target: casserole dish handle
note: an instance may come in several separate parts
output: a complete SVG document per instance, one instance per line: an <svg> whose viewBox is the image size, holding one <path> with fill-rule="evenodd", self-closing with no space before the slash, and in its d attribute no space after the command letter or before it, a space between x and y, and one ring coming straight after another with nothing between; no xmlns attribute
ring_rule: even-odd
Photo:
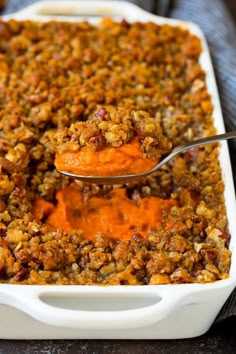
<svg viewBox="0 0 236 354"><path fill-rule="evenodd" d="M0 293L0 303L14 307L24 312L37 320L52 326L68 328L105 330L114 329L125 329L138 328L148 326L158 322L167 316L177 308L183 304L183 299L186 295L178 291L164 292L161 296L155 285L152 290L147 292L145 288L138 289L137 287L114 287L78 286L53 286L44 290L44 286L26 286L17 285L17 291L15 286L7 285L2 285ZM120 301L124 306L120 309ZM86 308L82 305L86 302Z"/></svg>

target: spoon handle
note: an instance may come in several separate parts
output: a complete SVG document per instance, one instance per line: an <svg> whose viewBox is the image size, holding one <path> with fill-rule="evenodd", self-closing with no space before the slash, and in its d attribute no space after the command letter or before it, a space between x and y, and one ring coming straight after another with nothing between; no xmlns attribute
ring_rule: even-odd
<svg viewBox="0 0 236 354"><path fill-rule="evenodd" d="M154 172L171 159L180 153L192 148L202 145L204 145L215 142L218 142L222 140L231 139L236 138L236 131L232 131L230 132L224 133L199 139L180 145L176 146L173 150L150 171L149 170L148 174Z"/></svg>
<svg viewBox="0 0 236 354"><path fill-rule="evenodd" d="M210 143L217 142L223 140L236 138L236 131L232 131L230 132L229 132L217 135L207 137L195 140L187 143L180 146L178 147L183 151L184 151L192 147L196 147L202 145L204 145Z"/></svg>

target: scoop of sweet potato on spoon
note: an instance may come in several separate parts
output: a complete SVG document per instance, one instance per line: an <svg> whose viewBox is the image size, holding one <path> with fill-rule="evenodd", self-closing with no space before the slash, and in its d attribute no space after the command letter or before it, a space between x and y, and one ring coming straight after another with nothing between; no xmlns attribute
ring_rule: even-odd
<svg viewBox="0 0 236 354"><path fill-rule="evenodd" d="M142 173L151 169L157 164L163 154L166 154L171 148L171 143L163 133L160 124L146 112L142 111L129 110L122 107L101 107L88 122L78 122L73 124L68 128L64 128L58 131L56 135L56 139L57 143L55 165L58 170L85 176L114 176L118 175Z"/></svg>

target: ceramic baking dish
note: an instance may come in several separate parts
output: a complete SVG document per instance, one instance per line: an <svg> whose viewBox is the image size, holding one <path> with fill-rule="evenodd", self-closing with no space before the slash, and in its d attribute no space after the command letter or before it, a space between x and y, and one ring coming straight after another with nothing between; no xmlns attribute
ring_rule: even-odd
<svg viewBox="0 0 236 354"><path fill-rule="evenodd" d="M229 223L229 230L232 236L230 247L232 254L232 261L229 279L207 284L201 284L134 286L37 286L0 284L0 317L5 320L0 321L0 338L11 339L122 339L168 339L194 337L202 334L208 330L223 305L236 285L236 225L235 218L236 212L233 182L227 143L223 141L220 153L220 161L225 188L225 198ZM104 16L120 19L124 18L129 21L151 21L161 24L179 25L188 29L201 39L203 50L200 60L203 68L207 74L207 84L214 106L214 122L218 133L224 132L224 126L214 74L208 49L203 33L195 24L159 17L151 14L130 3L115 1L75 1L45 1L34 4L19 12L3 18L28 19L43 21L53 18L58 20L77 21L85 18L94 23Z"/></svg>

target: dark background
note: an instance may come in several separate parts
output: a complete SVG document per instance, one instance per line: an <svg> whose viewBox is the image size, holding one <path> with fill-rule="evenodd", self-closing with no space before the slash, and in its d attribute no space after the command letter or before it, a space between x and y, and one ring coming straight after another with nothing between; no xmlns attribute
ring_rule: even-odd
<svg viewBox="0 0 236 354"><path fill-rule="evenodd" d="M0 340L0 354L36 354L40 353L51 354L62 354L66 353L73 354L124 354L191 354L232 354L236 353L236 317L232 317L218 324L214 324L206 334L198 338L179 340L157 340L129 341L115 340L111 341L107 340L62 340L54 341L50 340L36 341L14 341ZM236 0L223 0L228 7L229 11L234 19L236 26ZM5 321L1 317L0 321ZM215 1L213 0L205 0L208 1Z"/></svg>
<svg viewBox="0 0 236 354"><path fill-rule="evenodd" d="M227 4L228 7L235 21L236 24L236 0L224 0L225 4Z"/></svg>

